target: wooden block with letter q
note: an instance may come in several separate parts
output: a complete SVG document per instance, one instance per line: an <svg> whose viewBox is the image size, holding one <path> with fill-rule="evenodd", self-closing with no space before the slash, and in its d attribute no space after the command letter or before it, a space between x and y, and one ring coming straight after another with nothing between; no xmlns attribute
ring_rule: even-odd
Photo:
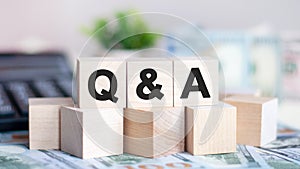
<svg viewBox="0 0 300 169"><path fill-rule="evenodd" d="M123 109L113 108L91 109L86 109L67 107L61 107L61 150L76 156L84 159L91 158L122 154L123 152Z"/></svg>
<svg viewBox="0 0 300 169"><path fill-rule="evenodd" d="M82 57L77 59L76 86L77 90L76 90L74 99L76 104L81 108L102 108L107 107L118 108L122 108L126 106L126 62L120 58L94 57Z"/></svg>
<svg viewBox="0 0 300 169"><path fill-rule="evenodd" d="M236 152L236 107L220 102L219 104L211 106L187 106L185 111L186 115L185 130L186 128L186 151L194 155L216 154L225 153Z"/></svg>
<svg viewBox="0 0 300 169"><path fill-rule="evenodd" d="M71 98L30 98L29 101L29 149L60 149L60 126L59 122L60 112L60 106L74 106L73 102Z"/></svg>
<svg viewBox="0 0 300 169"><path fill-rule="evenodd" d="M173 107L173 79L172 60L168 58L162 58L146 58L140 59L136 58L128 60L127 67L128 67L127 80L127 108L143 108L144 111L147 108L151 109L151 107Z"/></svg>
<svg viewBox="0 0 300 169"><path fill-rule="evenodd" d="M124 152L131 154L147 157L159 157L159 156L172 154L185 151L184 150L184 108L156 108L149 111L138 110L138 109L127 108L124 112Z"/></svg>
<svg viewBox="0 0 300 169"><path fill-rule="evenodd" d="M277 125L277 116L278 102L276 98L270 98L250 96L231 96L224 99L225 102L232 105L237 107L237 144L244 144L254 146L262 146L276 139Z"/></svg>
<svg viewBox="0 0 300 169"><path fill-rule="evenodd" d="M218 104L219 94L219 84L218 60L212 57L183 57L181 58L175 58L174 61L174 106L188 106L209 105Z"/></svg>

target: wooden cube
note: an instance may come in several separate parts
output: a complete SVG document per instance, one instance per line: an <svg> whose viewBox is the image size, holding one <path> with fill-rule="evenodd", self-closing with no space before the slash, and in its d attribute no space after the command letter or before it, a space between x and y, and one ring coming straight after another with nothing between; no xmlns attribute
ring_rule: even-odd
<svg viewBox="0 0 300 169"><path fill-rule="evenodd" d="M233 105L237 107L237 144L244 144L254 146L262 146L276 139L277 125L277 116L278 102L276 98L270 98L250 96L232 96L225 98L225 102L229 104Z"/></svg>
<svg viewBox="0 0 300 169"><path fill-rule="evenodd" d="M230 105L220 102L219 104L211 106L186 106L186 123L185 121L186 128L186 151L194 155L198 155L215 154L235 152L236 150L236 108Z"/></svg>
<svg viewBox="0 0 300 169"><path fill-rule="evenodd" d="M66 107L62 107L61 112L61 150L76 156L84 159L91 158L101 157L122 154L123 152L123 109L112 108L92 109L85 109Z"/></svg>
<svg viewBox="0 0 300 169"><path fill-rule="evenodd" d="M76 104L81 108L122 108L126 106L126 61L118 58L94 57L82 57L77 59L76 86L77 90L76 90L74 99ZM101 95L98 97L96 96Z"/></svg>
<svg viewBox="0 0 300 169"><path fill-rule="evenodd" d="M131 154L147 157L158 157L163 155L167 155L184 151L184 108L171 108L153 109L150 111L146 111L135 109L127 108L124 112L124 152Z"/></svg>
<svg viewBox="0 0 300 169"><path fill-rule="evenodd" d="M59 110L61 106L74 106L73 102L71 98L30 98L29 101L29 149L60 149L60 135Z"/></svg>
<svg viewBox="0 0 300 169"><path fill-rule="evenodd" d="M128 67L127 80L127 108L141 108L146 109L144 108L159 107L173 107L173 71L172 60L164 58L159 59L153 58L146 58L140 59L136 58L134 59L128 60L127 67ZM148 85L142 85L146 82L140 78L147 78L143 76L143 72L148 76L154 80L150 80L153 85L158 88L161 84L161 89L154 89L152 94L154 94L153 98L149 99L151 97L151 93L152 87L148 88ZM138 95L139 88L146 96L147 94L146 99ZM155 73L150 76L150 71L155 70Z"/></svg>
<svg viewBox="0 0 300 169"><path fill-rule="evenodd" d="M210 57L184 57L182 58L174 59L174 106L190 106L209 105L213 105L218 103L219 95L219 83L218 60L214 58ZM196 90L190 91L187 89L193 89L198 89ZM201 77L196 75L202 75L202 79L197 77ZM200 90L196 86L202 86ZM187 91L183 91L186 87ZM187 95L184 93L188 93Z"/></svg>

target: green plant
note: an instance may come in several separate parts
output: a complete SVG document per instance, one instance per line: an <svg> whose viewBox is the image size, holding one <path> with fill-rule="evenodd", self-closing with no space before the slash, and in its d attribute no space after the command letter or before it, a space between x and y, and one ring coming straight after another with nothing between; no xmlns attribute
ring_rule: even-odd
<svg viewBox="0 0 300 169"><path fill-rule="evenodd" d="M106 18L97 19L94 25L91 29L84 29L84 32L91 36L91 35L106 48L129 49L140 49L150 47L154 45L158 37L158 35L151 33L148 26L140 16L140 15L135 14L134 15L135 11L130 10L128 11L123 11L115 13L116 22L109 23L109 20Z"/></svg>

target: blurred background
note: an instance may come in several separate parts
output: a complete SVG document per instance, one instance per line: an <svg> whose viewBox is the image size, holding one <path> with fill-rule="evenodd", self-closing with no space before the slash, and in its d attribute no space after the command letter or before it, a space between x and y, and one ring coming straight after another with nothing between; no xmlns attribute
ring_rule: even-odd
<svg viewBox="0 0 300 169"><path fill-rule="evenodd" d="M222 1L212 0L192 1L154 0L150 1L128 0L115 1L81 0L74 1L68 0L54 0L50 1L32 0L21 1L13 0L2 0L0 7L0 53L11 52L37 53L47 51L61 51L67 55L71 68L76 57L80 55L82 48L89 38L88 34L93 32L93 27L99 18L112 18L118 11L134 9L140 12L157 12L179 17L197 26L213 45L214 51L209 47L202 47L196 50L201 54L208 55L214 55L216 51L222 66L226 83L225 87L227 93L248 94L262 96L274 96L279 98L280 104L279 120L292 127L300 128L300 111L299 107L300 89L300 22L298 18L300 14L300 1L296 0L277 1L271 0L248 0L244 1L232 0ZM170 34L180 33L183 40L193 44L198 43L191 28L171 21L166 24L157 18L145 18L148 27ZM189 55L177 42L171 39L163 38L156 41L154 46L158 46L178 55ZM100 52L102 47L98 47Z"/></svg>

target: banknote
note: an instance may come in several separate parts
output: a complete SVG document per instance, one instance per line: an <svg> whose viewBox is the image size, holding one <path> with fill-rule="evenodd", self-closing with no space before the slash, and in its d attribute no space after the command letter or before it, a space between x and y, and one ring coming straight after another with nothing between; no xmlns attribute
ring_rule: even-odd
<svg viewBox="0 0 300 169"><path fill-rule="evenodd" d="M248 168L252 169L259 168L283 168L287 169L292 168L298 169L300 165L300 147L276 149L257 148L249 146L239 145L237 147L237 153L232 153L215 155L195 156L188 153L179 153L154 159L131 155L126 153L121 155L112 156L100 158L96 158L83 160L58 150L29 150L25 145L14 145L0 144L0 169L5 168L32 168L37 169L41 168L52 169L79 169L83 168L90 169L115 168L120 169L139 169L152 168L157 169L192 168L198 168L202 169L211 168Z"/></svg>
<svg viewBox="0 0 300 169"><path fill-rule="evenodd" d="M195 156L184 154L184 156L188 159L192 159L196 162L201 163L208 167L209 168L257 168L270 168L266 162L260 157L258 153L254 151L253 147L241 145L237 145L237 152L235 153L219 154L215 155Z"/></svg>
<svg viewBox="0 0 300 169"><path fill-rule="evenodd" d="M10 132L6 132L0 133L0 143L3 144L28 144L28 131L12 131Z"/></svg>
<svg viewBox="0 0 300 169"><path fill-rule="evenodd" d="M0 145L0 149L1 159L6 160L12 158L17 159L15 160L11 160L7 162L7 165L13 166L23 166L21 167L15 167L18 168L35 168L58 169L68 169L95 168L103 168L103 167L100 163L98 166L94 166L93 164L70 155L62 152L61 151L51 150L45 150L41 151L37 150L29 150L26 146L22 145ZM7 166L6 167L3 168L7 168Z"/></svg>
<svg viewBox="0 0 300 169"><path fill-rule="evenodd" d="M273 154L270 154L259 150L257 151L262 158L266 161L269 166L274 168L275 169L300 169L300 166L295 163L285 159L277 156Z"/></svg>
<svg viewBox="0 0 300 169"><path fill-rule="evenodd" d="M190 161L183 160L174 156L167 156L159 158L155 158L155 159L141 157L128 154L122 154L124 155L113 156L101 158L93 159L100 162L108 167L115 168L121 168L136 169L155 168L153 169L182 168L206 168L206 167L200 164L194 163L193 162L189 160Z"/></svg>
<svg viewBox="0 0 300 169"><path fill-rule="evenodd" d="M204 169L209 167L203 163L196 163L189 159L178 158L180 156L184 157L181 155L186 153L178 153L173 156L173 155L160 158L160 159L163 163L166 168L193 168Z"/></svg>
<svg viewBox="0 0 300 169"><path fill-rule="evenodd" d="M131 165L138 164L144 162L144 163L151 160L151 159L146 158L138 156L127 154L125 153L121 155L109 156L110 157L96 158L95 160L100 162L106 166L109 167L116 165L122 166L123 165Z"/></svg>
<svg viewBox="0 0 300 169"><path fill-rule="evenodd" d="M36 169L38 169L43 168L43 164L39 162L38 162L31 158L27 156L21 155L23 154L19 154L4 152L0 152L0 169L7 169L12 168L20 169L18 168L27 169L31 168Z"/></svg>
<svg viewBox="0 0 300 169"><path fill-rule="evenodd" d="M263 148L270 149L277 149L296 147L300 146L300 138L298 137L289 137L287 138L281 138L271 142L271 143L268 144L263 146Z"/></svg>
<svg viewBox="0 0 300 169"><path fill-rule="evenodd" d="M274 155L278 157L294 163L300 165L300 146L298 147L288 148L276 149L272 149L260 148L260 150L266 153Z"/></svg>
<svg viewBox="0 0 300 169"><path fill-rule="evenodd" d="M154 159L141 157L128 154L99 158L83 160L63 152L55 150L28 150L27 146L21 145L0 145L0 169L5 168L32 168L61 169L82 169L80 168L89 169L116 168L142 169L147 168L167 169L168 168L207 168L200 164L194 163L190 161L184 161L173 156L168 156Z"/></svg>

